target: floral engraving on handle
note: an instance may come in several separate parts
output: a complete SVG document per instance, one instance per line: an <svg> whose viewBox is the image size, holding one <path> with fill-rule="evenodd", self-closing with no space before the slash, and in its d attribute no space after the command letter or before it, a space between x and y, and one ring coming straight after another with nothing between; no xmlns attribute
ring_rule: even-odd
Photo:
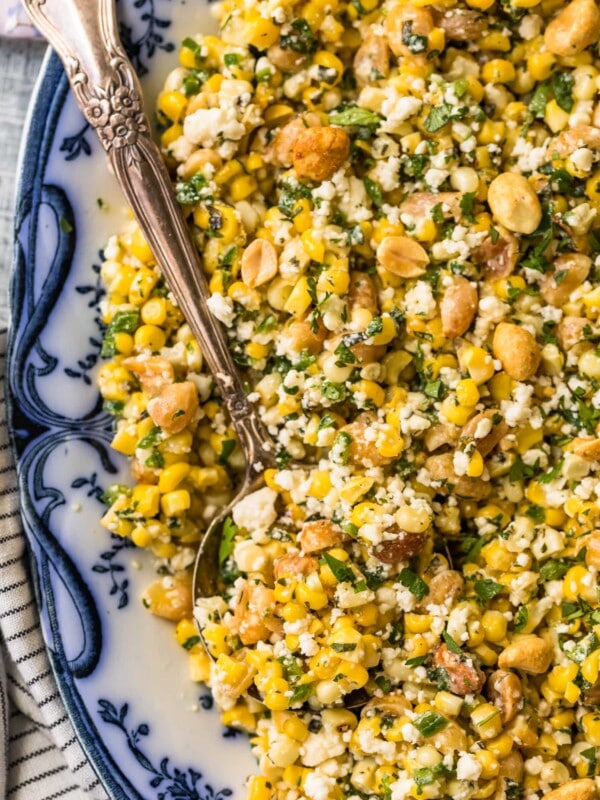
<svg viewBox="0 0 600 800"><path fill-rule="evenodd" d="M136 82L127 66L126 57L115 52L110 62L114 76L108 79L104 86L90 86L87 75L79 69L79 62L73 63L74 74L69 76L78 101L88 122L97 130L104 149L109 152L113 149L128 148L127 161L130 166L139 161L141 157L137 144L139 136L148 132L149 126L142 108L142 98Z"/></svg>

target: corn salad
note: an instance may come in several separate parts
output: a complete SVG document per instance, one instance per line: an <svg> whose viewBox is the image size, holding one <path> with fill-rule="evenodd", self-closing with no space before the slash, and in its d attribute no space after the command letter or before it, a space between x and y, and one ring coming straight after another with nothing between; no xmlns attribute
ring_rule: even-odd
<svg viewBox="0 0 600 800"><path fill-rule="evenodd" d="M199 539L216 510L230 500L244 463L235 435L194 339L134 222L109 241L103 262L105 336L99 386L107 410L115 417L114 449L131 458L134 486L111 486L104 526L156 555L162 574L143 597L149 611L176 623L175 639L189 654L191 678L210 684L225 724L247 730L260 772L248 780L248 800L430 800L598 800L600 741L600 483L600 57L600 10L593 0L305 0L225 0L216 7L221 33L186 38L157 103L162 148L209 281L211 313L227 328L231 351L277 447L278 469L267 470L265 487L237 505L224 527L220 556L221 593L195 608L211 657L203 649L194 620L190 571Z"/></svg>

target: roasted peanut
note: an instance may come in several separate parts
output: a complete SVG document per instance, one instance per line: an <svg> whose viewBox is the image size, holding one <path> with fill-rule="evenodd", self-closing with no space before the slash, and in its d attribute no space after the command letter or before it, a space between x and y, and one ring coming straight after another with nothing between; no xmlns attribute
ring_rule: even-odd
<svg viewBox="0 0 600 800"><path fill-rule="evenodd" d="M249 577L246 581L232 619L232 627L238 634L243 644L248 645L255 644L260 641L268 638L272 630L272 626L267 625L268 618L273 616L273 610L275 606L275 600L273 590L263 585L257 578Z"/></svg>
<svg viewBox="0 0 600 800"><path fill-rule="evenodd" d="M590 323L588 319L583 317L565 316L560 321L557 327L557 336L560 346L564 352L570 351L574 347L580 343L585 341L585 331L590 328Z"/></svg>
<svg viewBox="0 0 600 800"><path fill-rule="evenodd" d="M595 782L589 778L584 778L571 781L556 789L544 795L542 800L597 800L598 794Z"/></svg>
<svg viewBox="0 0 600 800"><path fill-rule="evenodd" d="M567 57L576 55L590 45L596 42L600 36L600 11L594 0L573 0L547 25L544 35L544 43L550 52L562 57Z"/></svg>
<svg viewBox="0 0 600 800"><path fill-rule="evenodd" d="M506 789L515 783L520 784L522 781L524 770L524 764L523 759L519 751L513 749L505 758L500 761L499 767L497 788L492 800L509 800L509 795Z"/></svg>
<svg viewBox="0 0 600 800"><path fill-rule="evenodd" d="M273 564L273 569L275 580L279 580L282 576L289 575L307 575L317 570L318 564L317 559L311 556L304 556L297 553L288 553L275 560Z"/></svg>
<svg viewBox="0 0 600 800"><path fill-rule="evenodd" d="M540 349L533 335L521 327L512 323L500 322L494 332L492 347L494 356L500 360L505 371L515 380L522 381L531 379L537 371L541 357Z"/></svg>
<svg viewBox="0 0 600 800"><path fill-rule="evenodd" d="M461 276L455 276L451 285L445 291L440 304L440 312L442 323L443 334L449 338L461 336L468 330L475 316L478 306L478 295L476 285Z"/></svg>
<svg viewBox="0 0 600 800"><path fill-rule="evenodd" d="M435 491L440 494L447 494L451 492L461 498L479 500L488 497L491 491L490 483L477 478L472 478L465 476L456 476L453 467L453 453L445 453L438 455L430 456L424 464L433 481L440 482L440 486Z"/></svg>
<svg viewBox="0 0 600 800"><path fill-rule="evenodd" d="M471 9L466 9L454 8L439 14L435 18L435 22L444 32L448 40L465 42L474 41L478 39L487 27L488 23L485 16L479 12Z"/></svg>
<svg viewBox="0 0 600 800"><path fill-rule="evenodd" d="M284 49L276 44L270 47L267 51L267 57L272 64L283 72L290 73L295 73L302 69L306 63L307 59L306 55L297 52L291 49Z"/></svg>
<svg viewBox="0 0 600 800"><path fill-rule="evenodd" d="M142 389L149 397L156 397L164 387L173 383L175 377L173 367L166 359L158 356L142 356L123 359L123 365L138 378Z"/></svg>
<svg viewBox="0 0 600 800"><path fill-rule="evenodd" d="M596 569L600 569L600 530L596 530L586 537L582 545L586 547L585 563L589 566L595 567Z"/></svg>
<svg viewBox="0 0 600 800"><path fill-rule="evenodd" d="M341 543L345 538L341 529L329 520L317 520L304 524L298 537L298 541L304 553L311 553L316 552L333 547Z"/></svg>
<svg viewBox="0 0 600 800"><path fill-rule="evenodd" d="M540 284L540 292L546 302L557 307L564 305L568 300L573 291L585 281L591 269L592 261L588 256L578 253L565 253L554 259L554 271L545 275Z"/></svg>
<svg viewBox="0 0 600 800"><path fill-rule="evenodd" d="M266 239L256 238L245 248L241 260L241 274L242 280L248 287L253 288L263 285L276 276L278 269L278 259L276 250L272 243Z"/></svg>
<svg viewBox="0 0 600 800"><path fill-rule="evenodd" d="M396 526L394 526L386 532L386 535L393 534L393 538L387 538L373 548L373 555L378 559L384 563L392 565L409 560L419 554L424 548L427 538L427 532L411 533L400 529Z"/></svg>
<svg viewBox="0 0 600 800"><path fill-rule="evenodd" d="M485 681L485 676L469 655L465 654L459 655L450 651L444 642L436 650L433 657L433 666L445 670L448 677L448 684L450 691L461 696L479 694Z"/></svg>
<svg viewBox="0 0 600 800"><path fill-rule="evenodd" d="M572 449L575 454L589 461L596 461L600 460L600 439L593 437L576 437L572 443Z"/></svg>
<svg viewBox="0 0 600 800"><path fill-rule="evenodd" d="M379 308L377 288L373 278L365 272L353 271L350 274L350 279L348 293L348 304L351 315L355 309L365 309L369 311L374 315L378 313Z"/></svg>
<svg viewBox="0 0 600 800"><path fill-rule="evenodd" d="M381 36L373 35L367 37L361 46L357 50L353 63L355 76L359 85L363 86L374 83L388 76L389 72L389 49L385 40Z"/></svg>
<svg viewBox="0 0 600 800"><path fill-rule="evenodd" d="M187 617L191 617L193 609L192 584L191 575L185 571L171 576L166 576L158 579L148 586L142 597L143 604L152 614L173 621L179 621Z"/></svg>
<svg viewBox="0 0 600 800"><path fill-rule="evenodd" d="M376 255L378 262L387 270L393 274L405 278L414 278L425 273L429 261L429 257L426 251L417 241L405 236L389 236L383 238L378 247Z"/></svg>
<svg viewBox="0 0 600 800"><path fill-rule="evenodd" d="M425 433L424 440L426 448L429 452L433 452L443 446L448 445L455 445L458 439L458 432L455 425L445 424L440 423L429 428Z"/></svg>
<svg viewBox="0 0 600 800"><path fill-rule="evenodd" d="M375 714L390 715L400 717L406 715L406 712L413 710L410 703L402 694L392 694L379 697L374 697L366 703L361 712L361 717L369 717Z"/></svg>
<svg viewBox="0 0 600 800"><path fill-rule="evenodd" d="M502 722L505 724L509 723L517 714L522 706L523 696L522 684L520 678L515 674L509 671L503 670L496 670L489 676L487 684L487 691L489 700L500 709Z"/></svg>
<svg viewBox="0 0 600 800"><path fill-rule="evenodd" d="M542 674L547 671L552 660L552 648L544 639L532 634L526 634L511 642L500 654L498 658L498 665L501 670L517 669L527 673L536 674Z"/></svg>
<svg viewBox="0 0 600 800"><path fill-rule="evenodd" d="M459 751L464 751L468 746L468 739L467 734L463 727L454 721L450 721L444 729L434 734L428 741L438 750L445 755Z"/></svg>
<svg viewBox="0 0 600 800"><path fill-rule="evenodd" d="M513 273L519 257L519 248L517 238L502 226L497 226L498 236L494 242L489 235L482 244L473 251L472 256L473 261L481 267L483 277L491 280L503 278Z"/></svg>
<svg viewBox="0 0 600 800"><path fill-rule="evenodd" d="M526 234L533 233L540 224L542 216L541 204L531 185L523 175L508 172L499 174L491 183L489 187L487 200L495 220L509 230L519 233Z"/></svg>
<svg viewBox="0 0 600 800"><path fill-rule="evenodd" d="M443 605L447 607L452 607L464 590L464 580L461 574L454 570L444 570L434 575L429 582L429 593L423 600L419 602L418 607L423 610L432 605L436 606Z"/></svg>
<svg viewBox="0 0 600 800"><path fill-rule="evenodd" d="M570 155L579 148L584 147L595 149L600 148L600 127L596 127L583 124L579 124L563 131L556 137L550 141L547 150L547 154L549 158L554 158L555 153L562 158Z"/></svg>
<svg viewBox="0 0 600 800"><path fill-rule="evenodd" d="M508 431L508 426L497 409L488 409L473 416L460 431L460 440L461 444L466 444L473 441L481 454L484 458L491 453Z"/></svg>
<svg viewBox="0 0 600 800"><path fill-rule="evenodd" d="M348 157L350 142L349 137L345 130L332 126L327 127L309 128L300 132L293 147L293 165L300 180L307 180L315 182L321 182L330 179L333 175L343 164Z"/></svg>
<svg viewBox="0 0 600 800"><path fill-rule="evenodd" d="M320 126L321 121L317 114L307 114L302 117L298 117L289 121L282 127L277 132L267 151L267 156L271 163L276 166L287 167L291 166L293 162L293 153L294 147L300 135L307 130L307 126L311 127Z"/></svg>
<svg viewBox="0 0 600 800"><path fill-rule="evenodd" d="M353 464L366 467L382 466L390 463L392 459L382 456L377 449L374 442L367 437L367 431L373 422L372 416L368 414L361 414L355 421L340 429L351 436L351 442L348 449L348 455L349 461Z"/></svg>
<svg viewBox="0 0 600 800"><path fill-rule="evenodd" d="M284 329L283 336L289 343L291 348L299 353L305 350L312 355L316 355L321 352L323 344L327 336L327 330L324 326L320 317L315 320L309 319L296 320L292 322Z"/></svg>
<svg viewBox="0 0 600 800"><path fill-rule="evenodd" d="M392 6L384 22L385 31L390 48L395 56L414 56L405 42L406 38L406 30L410 31L410 35L421 36L427 38L435 26L432 15L428 9L414 6L409 3Z"/></svg>
<svg viewBox="0 0 600 800"><path fill-rule="evenodd" d="M196 386L191 380L164 386L159 395L148 402L147 406L148 412L154 423L169 435L173 435L180 432L190 423L198 408L198 395Z"/></svg>
<svg viewBox="0 0 600 800"><path fill-rule="evenodd" d="M462 198L462 194L458 192L442 192L437 194L429 192L418 192L411 195L401 203L400 208L401 214L407 214L411 216L416 220L424 218L430 218L432 209L438 205L445 220L452 217L457 221L461 215L460 202Z"/></svg>

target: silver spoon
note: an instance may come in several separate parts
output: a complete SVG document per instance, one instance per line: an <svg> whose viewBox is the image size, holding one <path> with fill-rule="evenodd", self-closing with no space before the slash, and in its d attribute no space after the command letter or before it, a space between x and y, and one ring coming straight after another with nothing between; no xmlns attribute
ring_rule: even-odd
<svg viewBox="0 0 600 800"><path fill-rule="evenodd" d="M263 471L276 464L273 444L245 392L243 383L229 351L224 329L211 315L207 302L210 295L185 221L174 194L170 178L159 150L151 136L151 127L143 110L141 89L136 73L119 40L114 0L24 0L25 7L34 23L62 59L75 98L86 119L95 130L107 155L109 163L160 268L199 345L233 423L246 461L246 468L241 487L229 506L216 515L204 536L197 555L194 573L194 597L207 597L218 593L218 554L223 522L235 504L264 483Z"/></svg>

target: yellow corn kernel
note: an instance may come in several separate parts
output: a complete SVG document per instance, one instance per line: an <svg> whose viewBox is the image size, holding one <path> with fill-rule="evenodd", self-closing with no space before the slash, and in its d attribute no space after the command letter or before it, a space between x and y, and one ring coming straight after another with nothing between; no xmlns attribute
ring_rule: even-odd
<svg viewBox="0 0 600 800"><path fill-rule="evenodd" d="M596 203L600 203L600 170L597 170L586 182L586 195L592 202Z"/></svg>
<svg viewBox="0 0 600 800"><path fill-rule="evenodd" d="M471 455L466 470L466 475L469 477L480 477L483 473L485 465L483 458L479 450L475 449Z"/></svg>
<svg viewBox="0 0 600 800"><path fill-rule="evenodd" d="M495 282L494 286L495 292L499 298L505 301L510 301L526 290L526 283L523 277L519 275L516 275L501 279Z"/></svg>
<svg viewBox="0 0 600 800"><path fill-rule="evenodd" d="M240 704L222 713L221 720L224 726L241 728L247 731L254 731L256 727L256 721L254 716L247 706Z"/></svg>
<svg viewBox="0 0 600 800"><path fill-rule="evenodd" d="M556 62L556 57L548 51L533 53L527 60L527 68L530 74L535 81L544 81L549 77Z"/></svg>
<svg viewBox="0 0 600 800"><path fill-rule="evenodd" d="M563 596L566 601L575 602L581 597L588 602L597 605L596 580L583 564L577 564L568 570L563 579Z"/></svg>
<svg viewBox="0 0 600 800"><path fill-rule="evenodd" d="M192 69L197 66L196 59L195 51L191 48L183 45L179 52L179 60L182 66L188 69Z"/></svg>
<svg viewBox="0 0 600 800"><path fill-rule="evenodd" d="M577 702L581 694L581 689L573 682L568 683L564 693L564 697L566 702L573 704Z"/></svg>
<svg viewBox="0 0 600 800"><path fill-rule="evenodd" d="M320 73L324 77L320 78L326 83L330 85L336 85L341 80L344 70L344 66L341 60L331 52L322 50L316 53L313 57L313 64L321 68Z"/></svg>
<svg viewBox="0 0 600 800"><path fill-rule="evenodd" d="M356 623L362 627L370 627L377 624L378 616L379 612L377 606L373 603L369 603L369 604L362 606L353 613L353 617ZM364 642L364 637L363 638L363 644Z"/></svg>
<svg viewBox="0 0 600 800"><path fill-rule="evenodd" d="M507 628L507 621L503 614L499 611L489 610L482 615L481 624L486 640L496 643L506 638Z"/></svg>
<svg viewBox="0 0 600 800"><path fill-rule="evenodd" d="M232 180L229 186L229 190L231 197L234 202L238 202L247 198L258 188L258 186L255 176L245 174L237 177Z"/></svg>
<svg viewBox="0 0 600 800"><path fill-rule="evenodd" d="M122 426L115 434L111 442L111 447L124 455L133 456L137 448L138 437L136 431L132 430L128 427Z"/></svg>
<svg viewBox="0 0 600 800"><path fill-rule="evenodd" d="M428 631L431 627L433 617L429 614L425 614L405 613L405 627L408 632L418 634Z"/></svg>
<svg viewBox="0 0 600 800"><path fill-rule="evenodd" d="M553 691L560 695L564 694L568 683L572 681L577 676L578 670L578 665L574 663L570 663L565 665L557 665L550 671L547 677L547 681L552 691Z"/></svg>
<svg viewBox="0 0 600 800"><path fill-rule="evenodd" d="M480 398L480 394L477 385L474 380L467 378L459 381L455 387L456 397L460 406L472 407L476 405Z"/></svg>
<svg viewBox="0 0 600 800"><path fill-rule="evenodd" d="M459 350L458 357L460 368L463 373L467 373L475 382L478 386L486 382L492 378L495 372L492 358L490 354L481 347L470 345L466 345Z"/></svg>
<svg viewBox="0 0 600 800"><path fill-rule="evenodd" d="M434 221L428 218L424 218L417 221L416 227L414 231L414 238L422 242L431 242L435 240L437 236L437 227Z"/></svg>
<svg viewBox="0 0 600 800"><path fill-rule="evenodd" d="M311 304L312 300L307 277L302 275L297 281L285 303L284 308L286 312L298 317L302 316Z"/></svg>
<svg viewBox="0 0 600 800"><path fill-rule="evenodd" d="M150 269L142 266L136 273L131 283L128 295L129 302L136 306L142 306L148 299L157 281L158 277L156 273Z"/></svg>
<svg viewBox="0 0 600 800"><path fill-rule="evenodd" d="M509 571L514 562L514 556L506 547L503 541L496 539L483 546L481 554L487 565L493 569L504 572Z"/></svg>
<svg viewBox="0 0 600 800"><path fill-rule="evenodd" d="M403 438L400 434L397 429L388 424L383 424L379 429L377 437L375 441L375 446L380 455L386 458L397 458L403 452L405 445Z"/></svg>
<svg viewBox="0 0 600 800"><path fill-rule="evenodd" d="M137 513L145 517L151 517L158 514L159 508L160 493L158 487L150 484L138 484L133 488L131 499L132 505Z"/></svg>
<svg viewBox="0 0 600 800"><path fill-rule="evenodd" d="M326 607L328 604L328 598L326 593L322 589L312 588L303 583L298 583L295 589L295 596L299 601L307 604L313 610L319 610Z"/></svg>
<svg viewBox="0 0 600 800"><path fill-rule="evenodd" d="M586 740L595 746L600 746L600 715L597 711L585 714L582 719L583 728Z"/></svg>
<svg viewBox="0 0 600 800"><path fill-rule="evenodd" d="M203 638L212 656L216 658L222 653L227 653L229 650L228 640L229 630L225 625L219 624L208 624L203 630Z"/></svg>
<svg viewBox="0 0 600 800"><path fill-rule="evenodd" d="M523 454L543 440L543 428L535 429L529 426L524 427L519 429L516 435L517 447L519 453Z"/></svg>
<svg viewBox="0 0 600 800"><path fill-rule="evenodd" d="M255 360L260 360L264 358L269 354L270 350L269 345L264 344L260 344L256 342L249 342L245 348L247 355L251 358Z"/></svg>
<svg viewBox="0 0 600 800"><path fill-rule="evenodd" d="M160 326L165 322L167 315L167 304L165 298L159 297L154 297L145 302L141 309L141 318L143 323L151 325Z"/></svg>
<svg viewBox="0 0 600 800"><path fill-rule="evenodd" d="M384 314L381 318L381 331L371 336L373 345L385 345L390 343L397 335L397 331L396 324L390 316Z"/></svg>
<svg viewBox="0 0 600 800"><path fill-rule="evenodd" d="M515 68L510 62L503 58L492 58L491 61L486 61L481 70L481 76L483 79L484 83L509 83L515 79ZM510 40L508 40L508 50L510 50ZM499 50L500 48L494 47L493 50ZM495 34L490 35L495 36Z"/></svg>
<svg viewBox="0 0 600 800"><path fill-rule="evenodd" d="M249 778L246 793L247 800L272 800L274 793L271 780L264 776L254 775Z"/></svg>
<svg viewBox="0 0 600 800"><path fill-rule="evenodd" d="M158 487L161 494L173 491L179 486L182 481L186 479L190 471L190 465L184 462L181 462L170 465L162 470L159 478Z"/></svg>
<svg viewBox="0 0 600 800"><path fill-rule="evenodd" d="M133 543L138 547L144 548L149 546L155 539L145 526L136 526L131 532L130 536Z"/></svg>
<svg viewBox="0 0 600 800"><path fill-rule="evenodd" d="M370 380L362 379L351 385L351 390L356 394L362 395L366 400L371 402L378 408L383 406L385 402L385 392L379 384Z"/></svg>
<svg viewBox="0 0 600 800"><path fill-rule="evenodd" d="M235 159L223 165L215 174L213 179L217 185L223 185L242 173L243 173L243 167L239 160Z"/></svg>
<svg viewBox="0 0 600 800"><path fill-rule="evenodd" d="M293 717L289 718L284 722L283 731L286 735L295 740L301 742L305 741L309 734L308 726L298 717Z"/></svg>
<svg viewBox="0 0 600 800"><path fill-rule="evenodd" d="M496 756L490 751L486 749L476 751L475 756L482 767L481 778L485 780L490 780L497 777L499 773L499 762ZM496 708L496 717L499 717L499 712Z"/></svg>
<svg viewBox="0 0 600 800"><path fill-rule="evenodd" d="M120 354L126 356L132 353L135 345L134 337L127 333L119 332L114 335L114 343L116 351Z"/></svg>
<svg viewBox="0 0 600 800"><path fill-rule="evenodd" d="M445 417L448 422L461 426L465 424L475 411L472 407L458 405L456 396L452 395L448 395L442 402L440 410L442 415Z"/></svg>
<svg viewBox="0 0 600 800"><path fill-rule="evenodd" d="M490 392L493 398L496 402L500 402L503 400L510 400L513 388L513 380L506 372L498 372L491 379L489 385Z"/></svg>
<svg viewBox="0 0 600 800"><path fill-rule="evenodd" d="M171 517L180 516L191 507L191 500L190 493L186 490L179 489L173 491L167 492L161 496L160 501L161 509L166 516Z"/></svg>
<svg viewBox="0 0 600 800"><path fill-rule="evenodd" d="M282 779L284 783L296 789L301 787L308 770L298 765L289 765L284 768ZM264 798L260 799L264 800Z"/></svg>
<svg viewBox="0 0 600 800"><path fill-rule="evenodd" d="M210 669L211 662L210 658L203 648L201 648L196 652L190 653L188 664L190 680L194 682L207 682L210 677Z"/></svg>
<svg viewBox="0 0 600 800"><path fill-rule="evenodd" d="M366 668L360 664L344 660L340 660L337 673L343 676L341 680L342 686L346 685L353 690L361 688L366 685L369 679L369 674Z"/></svg>
<svg viewBox="0 0 600 800"><path fill-rule="evenodd" d="M179 122L184 114L188 101L186 97L182 92L176 91L164 91L159 94L157 104L158 110L168 118L172 122Z"/></svg>
<svg viewBox="0 0 600 800"><path fill-rule="evenodd" d="M139 349L148 349L154 352L158 351L165 345L166 339L166 335L163 329L155 325L146 324L141 326L135 331L134 338L135 347Z"/></svg>
<svg viewBox="0 0 600 800"><path fill-rule="evenodd" d="M316 237L313 228L308 228L302 232L301 237L303 248L310 258L318 263L322 263L325 255L325 246L323 240ZM317 284L317 288L319 292L334 291L331 287L325 288L328 279L331 280L331 276L326 275L335 271L326 269L319 277ZM349 280L349 276L346 272L347 277L346 288L335 293L343 294L347 291ZM323 284L323 289L320 285Z"/></svg>
<svg viewBox="0 0 600 800"><path fill-rule="evenodd" d="M370 490L374 483L374 479L366 476L354 476L344 483L344 484L340 490L340 497L343 501L353 505L358 502L359 499Z"/></svg>
<svg viewBox="0 0 600 800"><path fill-rule="evenodd" d="M183 128L181 124L175 123L162 133L160 138L161 146L166 150L178 139L183 135Z"/></svg>
<svg viewBox="0 0 600 800"><path fill-rule="evenodd" d="M586 657L581 666L581 671L582 677L592 685L595 685L598 679L599 673L599 668L600 650L596 650Z"/></svg>
<svg viewBox="0 0 600 800"><path fill-rule="evenodd" d="M436 709L445 716L455 717L459 715L463 704L463 698L446 691L440 691L435 694L434 703Z"/></svg>
<svg viewBox="0 0 600 800"><path fill-rule="evenodd" d="M506 129L505 123L501 120L497 121L486 119L482 125L477 137L478 144L487 145L501 142L504 137Z"/></svg>
<svg viewBox="0 0 600 800"><path fill-rule="evenodd" d="M484 665L488 667L491 667L495 665L498 659L498 653L486 644L484 643L474 648L475 654Z"/></svg>
<svg viewBox="0 0 600 800"><path fill-rule="evenodd" d="M295 229L301 234L308 230L312 225L311 202L305 198L300 198L296 203L293 210L293 224Z"/></svg>
<svg viewBox="0 0 600 800"><path fill-rule="evenodd" d="M279 39L280 29L271 19L261 17L256 11L249 19L244 30L244 40L255 47L261 50L266 49L272 45Z"/></svg>
<svg viewBox="0 0 600 800"><path fill-rule="evenodd" d="M500 735L487 741L486 742L486 747L497 759L504 759L509 755L513 747L513 741L511 736L506 733L501 733Z"/></svg>
<svg viewBox="0 0 600 800"><path fill-rule="evenodd" d="M575 723L575 715L573 710L563 710L549 718L550 723L555 730L568 729Z"/></svg>
<svg viewBox="0 0 600 800"><path fill-rule="evenodd" d="M492 59L492 62L487 62L482 69L482 77L485 83L503 83L513 81L515 73L513 65L509 62L503 59ZM477 41L477 45L481 51L491 51L510 52L513 46L510 38L500 31L493 31L481 37ZM494 69L486 71L487 64L494 62ZM498 72L505 77L500 78L494 77ZM506 64L510 64L511 69L507 69Z"/></svg>
<svg viewBox="0 0 600 800"><path fill-rule="evenodd" d="M331 480L328 471L318 470L312 473L309 491L309 495L318 499L324 499L331 490L332 486Z"/></svg>
<svg viewBox="0 0 600 800"><path fill-rule="evenodd" d="M365 524L370 524L377 523L383 513L383 510L381 506L372 502L362 502L355 506L352 511L351 517L351 521L356 527L360 527Z"/></svg>
<svg viewBox="0 0 600 800"><path fill-rule="evenodd" d="M553 133L557 133L567 126L569 119L569 113L563 110L558 104L555 99L553 99L547 103L544 116L545 122Z"/></svg>

